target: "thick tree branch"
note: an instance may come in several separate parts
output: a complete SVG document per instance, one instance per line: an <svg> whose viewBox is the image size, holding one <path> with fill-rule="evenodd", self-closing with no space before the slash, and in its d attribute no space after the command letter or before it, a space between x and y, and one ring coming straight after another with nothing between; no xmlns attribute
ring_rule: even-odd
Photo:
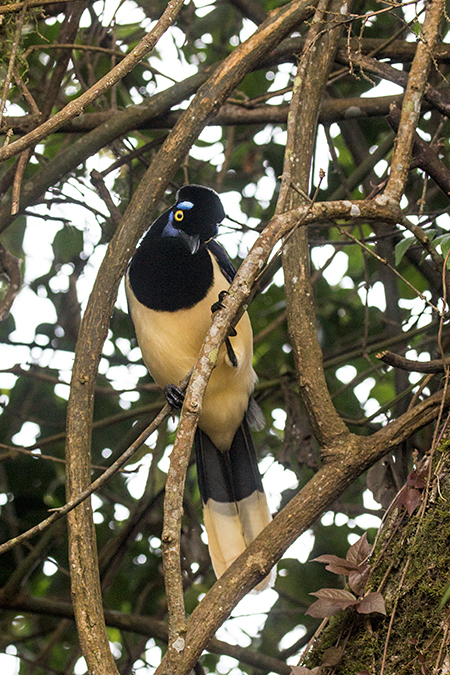
<svg viewBox="0 0 450 675"><path fill-rule="evenodd" d="M401 105L403 94L385 97L336 99L329 98L323 101L319 113L319 122L323 124L330 124L344 120L359 119L386 116L389 112L391 105ZM282 124L287 122L289 104L273 105L259 105L255 107L241 106L226 102L220 109L216 117L208 121L208 125L232 126L236 125L265 124ZM118 115L117 111L109 110L104 112L87 113L68 121L57 131L63 133L82 133L89 132ZM129 127L128 131L139 129L169 129L174 127L183 113L179 109L164 114L149 116L134 127ZM32 116L21 117L6 117L4 121L5 129L12 128L15 133L21 133L28 125ZM126 113L130 113L134 106L131 106ZM142 104L138 107L142 108L146 104Z"/></svg>
<svg viewBox="0 0 450 675"><path fill-rule="evenodd" d="M391 165L391 171L385 191L385 196L396 201L400 200L407 180L411 156L414 133L420 117L421 103L425 90L433 58L434 48L437 40L440 22L444 11L444 0L431 0L427 5L424 23L422 27L421 38L417 45L417 52L412 64L408 79L408 83L403 102L399 129Z"/></svg>
<svg viewBox="0 0 450 675"><path fill-rule="evenodd" d="M71 603L62 601L58 597L49 598L29 596L23 593L19 593L7 598L0 593L0 609L34 613L49 617L74 619L73 607ZM104 608L106 624L125 632L133 632L144 636L148 638L153 637L167 644L168 636L166 622L147 616L132 614L128 614ZM264 671L272 671L281 675L288 675L291 671L290 667L280 660L237 645L232 645L212 637L206 648L209 652L220 655L227 655L249 665Z"/></svg>
<svg viewBox="0 0 450 675"><path fill-rule="evenodd" d="M258 60L264 50L271 49L310 13L310 1L296 0L278 10L244 43L233 52L200 89L193 101L159 151L140 184L120 226L117 230L105 255L84 315L76 348L67 417L67 492L69 501L90 485L90 442L93 408L93 389L102 347L105 340L118 286L129 258L140 236L148 224L150 217L164 193L167 184L202 129L209 116L214 114L229 94ZM107 649L107 640L103 618L94 529L90 507L85 502L69 514L69 544L75 612L80 635L86 638L82 645L83 652L90 668L98 675L111 675L115 666L97 651L98 644ZM175 517L181 512L182 490L180 497L180 509L175 511ZM170 640L169 652L175 641Z"/></svg>
<svg viewBox="0 0 450 675"><path fill-rule="evenodd" d="M317 335L313 291L310 277L308 236L306 229L298 229L283 248L283 263L288 313L288 326L298 375L300 391L319 445L326 447L335 437L347 433L346 427L336 412L328 391L322 363L323 358ZM311 160L314 149L319 108L338 44L340 24L336 27L333 18L327 25L327 31L323 31L325 7L332 17L340 16L340 10L345 11L343 3L322 3L317 13L298 67L288 121L288 136L282 182L277 208L278 213L304 201L299 194L292 189L292 183L308 194L309 188Z"/></svg>

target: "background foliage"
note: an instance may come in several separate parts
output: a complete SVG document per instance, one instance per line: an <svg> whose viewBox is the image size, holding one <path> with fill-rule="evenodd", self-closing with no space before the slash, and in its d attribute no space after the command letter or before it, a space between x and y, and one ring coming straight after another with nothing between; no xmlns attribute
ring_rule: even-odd
<svg viewBox="0 0 450 675"><path fill-rule="evenodd" d="M277 0L191 0L152 52L105 95L19 158L8 159L0 167L2 246L20 261L22 288L1 328L1 390L0 537L4 542L44 520L50 509L65 504L64 441L68 385L80 320L96 271L116 226L117 211L124 212L142 176L182 109L200 84L189 80L226 58L272 10L286 4ZM349 230L364 248L332 223L309 231L318 330L329 389L337 411L355 434L367 435L442 387L442 372L432 375L387 368L375 355L386 349L419 360L437 359L447 351L447 338L431 305L440 307L443 280L426 249L408 232L379 223L360 223ZM410 69L424 4L368 2L359 3L345 28L322 107L311 193L316 189L319 167L327 173L318 190L318 201L372 197L383 188L395 137L386 115L394 100L401 105L401 75ZM28 131L93 85L134 47L165 9L166 1L57 3L14 13L3 2L0 66L4 88L0 120L4 141ZM384 509L406 479L415 457L429 450L434 428L425 427L348 488L344 495L281 560L275 590L240 607L217 637L245 648L238 666L232 649L217 643L202 659L197 672L258 672L249 654L258 651L260 670L273 671L274 664L264 663L264 654L276 658L283 673L283 662L295 664L319 621L303 614L312 600L308 593L340 582L321 565L307 560L329 552L344 558L349 545L368 528L371 540ZM160 211L172 203L175 190L186 181L211 186L222 194L228 216L220 237L238 266L259 231L273 215L286 144L286 119L296 64L310 25L306 23L246 76L211 126L206 127L168 188ZM93 496L105 608L120 613L106 616L109 637L120 673L152 673L164 648L165 595L161 559L162 504L168 457L177 427L171 419L154 433L132 463ZM84 667L71 614L66 530L61 520L48 531L0 556L3 612L1 647L7 666L20 673L83 673ZM255 438L273 510L281 509L318 469L320 458L298 392L287 326L281 265L249 308L255 333L255 368L259 376L256 394L268 424ZM96 387L92 453L93 477L122 453L164 403L142 364L121 289L100 364ZM449 158L448 79L450 56L448 25L444 23L429 82L440 92L447 109L424 103L418 134L439 162L436 172L424 171L424 162L416 151L401 207L446 257L450 248L448 173ZM187 610L191 612L214 581L202 532L201 511L194 466L187 476L182 541ZM107 132L122 111L129 113L129 127L112 138ZM137 125L133 114L158 98L159 109ZM115 205L97 193L99 171ZM10 271L0 289L8 294ZM385 79L380 79L379 62L385 67ZM1 264L8 273L3 250Z"/></svg>

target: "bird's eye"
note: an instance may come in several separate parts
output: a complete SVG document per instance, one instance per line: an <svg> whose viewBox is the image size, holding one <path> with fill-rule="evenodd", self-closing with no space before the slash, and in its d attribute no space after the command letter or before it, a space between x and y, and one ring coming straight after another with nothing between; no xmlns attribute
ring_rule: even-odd
<svg viewBox="0 0 450 675"><path fill-rule="evenodd" d="M174 212L174 217L176 221L180 222L183 220L184 216L184 214L182 210L178 210Z"/></svg>

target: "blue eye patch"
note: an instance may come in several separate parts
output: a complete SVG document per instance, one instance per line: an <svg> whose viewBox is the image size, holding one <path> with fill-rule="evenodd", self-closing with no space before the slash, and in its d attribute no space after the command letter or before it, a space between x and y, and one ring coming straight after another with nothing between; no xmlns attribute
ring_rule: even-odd
<svg viewBox="0 0 450 675"><path fill-rule="evenodd" d="M176 208L185 211L192 209L194 205L192 202L188 201L182 201L176 205Z"/></svg>

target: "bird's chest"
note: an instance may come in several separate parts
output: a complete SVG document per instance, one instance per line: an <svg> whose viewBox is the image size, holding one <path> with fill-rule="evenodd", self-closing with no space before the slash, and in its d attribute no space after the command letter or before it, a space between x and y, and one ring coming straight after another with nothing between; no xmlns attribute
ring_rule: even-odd
<svg viewBox="0 0 450 675"><path fill-rule="evenodd" d="M130 311L145 364L156 382L162 387L170 383L178 383L189 371L195 363L206 334L211 324L211 307L218 299L219 292L228 288L228 284L221 273L216 261L212 261L214 268L214 278L212 283L203 298L191 307L171 311L155 310L142 304L130 290L130 279L126 280L127 294Z"/></svg>
<svg viewBox="0 0 450 675"><path fill-rule="evenodd" d="M129 268L128 275L129 282L135 296L142 305L153 310L170 313L193 307L202 301L206 296L214 281L215 272L210 254L204 247L196 255L192 255L183 243L170 238L144 241L135 254Z"/></svg>

